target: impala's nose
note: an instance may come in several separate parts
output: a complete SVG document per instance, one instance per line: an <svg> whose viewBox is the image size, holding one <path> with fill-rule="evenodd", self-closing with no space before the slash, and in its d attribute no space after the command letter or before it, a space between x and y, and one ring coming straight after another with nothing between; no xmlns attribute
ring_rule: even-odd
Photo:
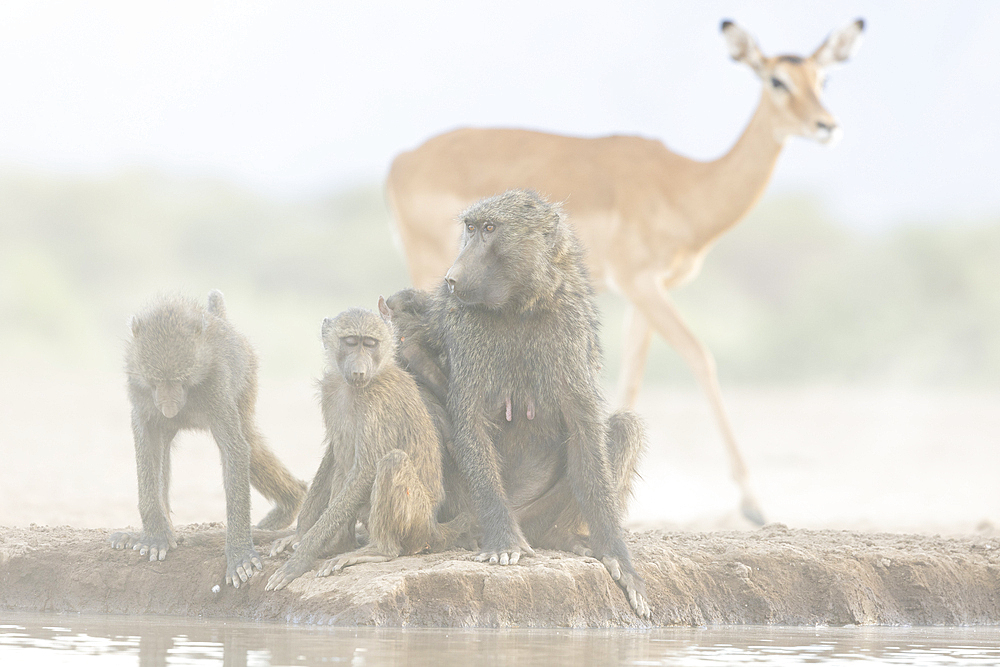
<svg viewBox="0 0 1000 667"><path fill-rule="evenodd" d="M816 121L815 132L815 139L821 143L830 145L834 144L839 140L841 133L841 127L834 121L832 120Z"/></svg>

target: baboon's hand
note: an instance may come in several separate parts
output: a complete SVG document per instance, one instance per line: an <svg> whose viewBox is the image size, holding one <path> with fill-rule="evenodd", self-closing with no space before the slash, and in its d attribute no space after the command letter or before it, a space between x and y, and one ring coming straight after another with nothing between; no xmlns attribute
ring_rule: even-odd
<svg viewBox="0 0 1000 667"><path fill-rule="evenodd" d="M264 590L280 590L285 587L292 581L302 575L310 569L312 563L307 559L298 557L293 554L292 558L285 562L269 579Z"/></svg>
<svg viewBox="0 0 1000 667"><path fill-rule="evenodd" d="M271 544L270 557L272 557L287 550L292 551L298 548L301 538L298 534L293 534L276 540Z"/></svg>
<svg viewBox="0 0 1000 667"><path fill-rule="evenodd" d="M652 609L645 598L643 585L637 575L622 569L618 560L614 557L606 556L601 560L612 577L625 592L632 608L639 617L647 620L651 618Z"/></svg>
<svg viewBox="0 0 1000 667"><path fill-rule="evenodd" d="M239 588L241 582L245 582L254 576L255 570L263 570L263 565L259 555L253 547L231 554L227 554L227 564L226 583L231 584L235 588Z"/></svg>
<svg viewBox="0 0 1000 667"><path fill-rule="evenodd" d="M139 551L140 556L145 556L148 552L150 561L164 560L170 548L176 548L177 544L173 535L169 532L157 534L151 534L144 531L138 535L126 532L116 532L109 539L112 547L116 549L130 549Z"/></svg>
<svg viewBox="0 0 1000 667"><path fill-rule="evenodd" d="M372 563L385 562L393 559L389 556L375 553L366 553L360 550L356 552L335 557L324 562L319 569L316 576L319 577L326 577L343 570L344 568L363 563Z"/></svg>

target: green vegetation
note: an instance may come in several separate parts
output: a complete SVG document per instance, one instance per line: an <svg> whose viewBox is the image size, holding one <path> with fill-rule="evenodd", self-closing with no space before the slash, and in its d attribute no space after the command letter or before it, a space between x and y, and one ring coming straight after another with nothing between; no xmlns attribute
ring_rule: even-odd
<svg viewBox="0 0 1000 667"><path fill-rule="evenodd" d="M266 199L223 182L176 178L137 170L104 179L65 178L17 173L0 174L0 339L9 360L69 365L84 369L117 368L128 316L156 292L180 291L203 297L214 286L226 293L231 318L258 346L265 372L283 375L320 374L319 321L353 304L373 308L379 294L387 294L409 284L404 262L394 243L380 184L356 188L322 200L286 202ZM1000 386L1000 218L978 224L906 224L874 237L852 232L828 219L815 199L769 197L710 252L701 276L674 294L693 329L715 353L724 383L854 382ZM618 296L603 295L607 375L617 375L623 303ZM646 378L688 383L691 375L665 343L656 340Z"/></svg>

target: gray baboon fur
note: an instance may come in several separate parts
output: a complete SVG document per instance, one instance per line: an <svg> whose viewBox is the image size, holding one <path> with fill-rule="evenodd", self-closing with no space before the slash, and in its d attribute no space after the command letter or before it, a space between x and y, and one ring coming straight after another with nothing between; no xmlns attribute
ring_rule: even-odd
<svg viewBox="0 0 1000 667"><path fill-rule="evenodd" d="M326 429L326 451L308 493L295 536L276 542L272 554L297 541L294 553L269 579L266 590L279 590L310 569L323 552L339 552L356 547L354 528L358 520L368 528L370 540L366 546L328 560L318 571L320 577L357 563L386 561L396 557L449 546L470 520L465 516L446 526L438 523L435 516L444 496L438 433L413 378L398 366L395 357L395 338L388 323L368 310L352 309L323 321L322 336L327 355L327 369L321 382L322 407Z"/></svg>
<svg viewBox="0 0 1000 667"><path fill-rule="evenodd" d="M170 448L177 431L184 429L210 430L221 452L227 508L226 581L237 588L263 566L250 538L250 485L276 504L257 527L264 529L281 529L292 523L305 495L306 483L296 479L267 447L254 422L257 393L257 359L248 341L227 322L223 295L217 289L209 293L207 310L186 297L164 298L131 320L132 336L127 345L126 366L137 465L139 508L144 530L139 534L117 533L110 538L115 549L130 547L162 561L170 548L177 548L169 511Z"/></svg>
<svg viewBox="0 0 1000 667"><path fill-rule="evenodd" d="M601 356L594 296L578 242L559 209L530 191L512 191L478 202L459 216L464 228L459 255L431 304L428 348L446 354L447 408L453 424L455 457L470 486L472 503L482 529L482 561L514 563L533 546L569 550L601 558L639 616L649 617L643 581L634 568L623 538L622 517L644 441L643 426L631 412L621 410L608 418L599 380Z"/></svg>

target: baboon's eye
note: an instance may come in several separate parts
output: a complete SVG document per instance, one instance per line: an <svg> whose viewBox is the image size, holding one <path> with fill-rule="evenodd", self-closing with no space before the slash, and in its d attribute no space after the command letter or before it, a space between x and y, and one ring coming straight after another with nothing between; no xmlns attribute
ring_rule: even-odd
<svg viewBox="0 0 1000 667"><path fill-rule="evenodd" d="M780 90L782 89L787 91L788 89L787 85L779 79L772 76L771 79L771 84L775 90Z"/></svg>
<svg viewBox="0 0 1000 667"><path fill-rule="evenodd" d="M475 225L468 223L466 226L466 230L470 233L474 234L476 230Z"/></svg>
<svg viewBox="0 0 1000 667"><path fill-rule="evenodd" d="M363 337L362 341L365 348L374 348L378 346L379 341L371 337Z"/></svg>
<svg viewBox="0 0 1000 667"><path fill-rule="evenodd" d="M493 232L495 229L495 225L492 223L488 223L484 226L484 230L489 233Z"/></svg>
<svg viewBox="0 0 1000 667"><path fill-rule="evenodd" d="M356 336L350 336L341 338L341 343L348 347L353 347L357 346L359 342L359 338Z"/></svg>

